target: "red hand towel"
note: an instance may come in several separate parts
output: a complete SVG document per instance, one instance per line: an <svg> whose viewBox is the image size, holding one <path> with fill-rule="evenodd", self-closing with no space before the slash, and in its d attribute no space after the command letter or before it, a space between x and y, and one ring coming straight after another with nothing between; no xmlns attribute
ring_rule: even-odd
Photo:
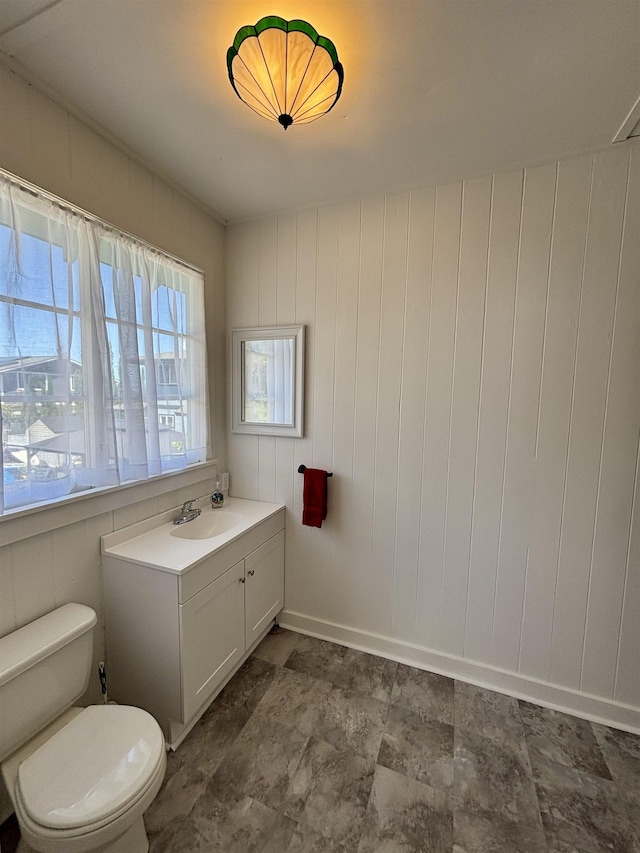
<svg viewBox="0 0 640 853"><path fill-rule="evenodd" d="M303 503L303 514L302 521L303 525L320 528L327 514L327 470L306 468L304 472Z"/></svg>

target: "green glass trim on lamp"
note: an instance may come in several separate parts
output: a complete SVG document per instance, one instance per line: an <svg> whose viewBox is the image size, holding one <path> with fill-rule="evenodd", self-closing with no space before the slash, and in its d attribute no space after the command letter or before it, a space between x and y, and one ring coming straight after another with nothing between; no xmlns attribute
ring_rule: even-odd
<svg viewBox="0 0 640 853"><path fill-rule="evenodd" d="M259 115L279 123L285 130L293 124L310 123L330 111L341 95L344 79L344 71L333 42L316 31L308 22L297 19L290 21L273 15L262 18L254 25L246 25L239 29L226 57L229 80L238 97ZM282 33L286 42L284 52L279 40L269 38L272 30ZM249 39L256 39L258 47L250 43ZM305 36L308 41L300 40L299 36Z"/></svg>

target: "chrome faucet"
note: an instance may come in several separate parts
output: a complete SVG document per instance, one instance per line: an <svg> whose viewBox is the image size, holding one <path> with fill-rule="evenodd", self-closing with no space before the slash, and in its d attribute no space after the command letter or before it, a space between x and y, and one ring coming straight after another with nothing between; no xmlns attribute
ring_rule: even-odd
<svg viewBox="0 0 640 853"><path fill-rule="evenodd" d="M200 515L202 510L198 508L193 508L193 504L197 502L197 499L193 499L185 502L182 507L180 515L173 521L174 526L186 523L195 519Z"/></svg>

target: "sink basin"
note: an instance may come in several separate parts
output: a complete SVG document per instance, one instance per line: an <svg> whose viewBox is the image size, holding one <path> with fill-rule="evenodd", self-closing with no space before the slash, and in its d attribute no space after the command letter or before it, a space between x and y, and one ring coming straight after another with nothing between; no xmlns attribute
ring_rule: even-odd
<svg viewBox="0 0 640 853"><path fill-rule="evenodd" d="M199 540L212 538L230 530L243 522L243 516L237 513L220 509L207 511L194 520L176 526L171 530L170 535L182 539Z"/></svg>

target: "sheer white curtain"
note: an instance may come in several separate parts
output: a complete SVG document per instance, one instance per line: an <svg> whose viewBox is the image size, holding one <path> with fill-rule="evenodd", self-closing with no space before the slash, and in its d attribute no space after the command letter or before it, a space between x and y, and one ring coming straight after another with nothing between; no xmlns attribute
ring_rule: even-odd
<svg viewBox="0 0 640 853"><path fill-rule="evenodd" d="M263 340L245 340L243 351L244 371L243 385L245 397L244 404L244 418L246 422L285 425L293 424L293 396L294 338L270 338Z"/></svg>
<svg viewBox="0 0 640 853"><path fill-rule="evenodd" d="M29 505L81 490L146 478L207 459L208 433L203 274L31 188L27 189L0 172L0 423L2 431L0 510Z"/></svg>
<svg viewBox="0 0 640 853"><path fill-rule="evenodd" d="M293 339L286 338L273 340L271 344L272 349L271 356L268 363L267 382L269 405L269 422L279 424L293 424L292 380L293 370Z"/></svg>

